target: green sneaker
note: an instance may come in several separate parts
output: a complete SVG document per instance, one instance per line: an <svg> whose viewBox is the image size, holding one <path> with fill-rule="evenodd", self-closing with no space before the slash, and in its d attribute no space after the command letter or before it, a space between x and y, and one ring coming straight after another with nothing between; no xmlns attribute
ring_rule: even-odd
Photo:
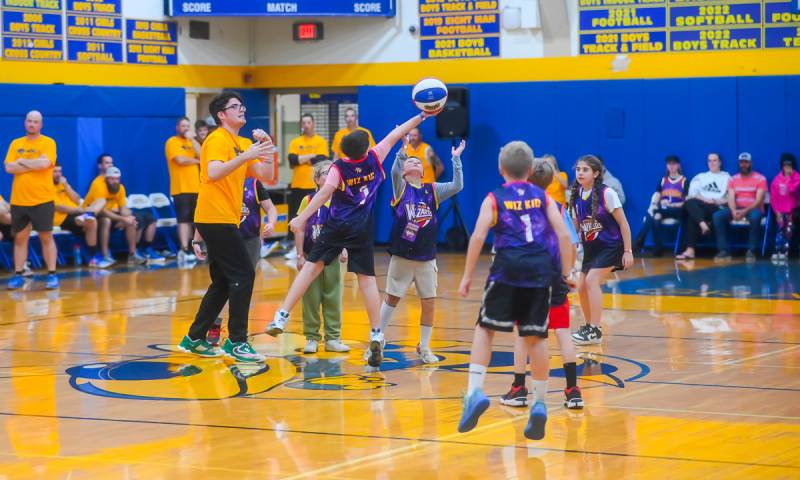
<svg viewBox="0 0 800 480"><path fill-rule="evenodd" d="M215 357L220 356L220 353L204 339L192 341L187 335L182 339L177 348L184 352L205 357Z"/></svg>
<svg viewBox="0 0 800 480"><path fill-rule="evenodd" d="M239 362L263 362L266 357L260 354L251 346L249 342L233 342L228 339L226 339L222 347L222 351L226 356L230 357Z"/></svg>

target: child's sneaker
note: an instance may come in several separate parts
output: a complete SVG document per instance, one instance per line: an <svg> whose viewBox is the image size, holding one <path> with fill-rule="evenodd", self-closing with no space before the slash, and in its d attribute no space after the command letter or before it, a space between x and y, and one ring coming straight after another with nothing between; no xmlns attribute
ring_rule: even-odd
<svg viewBox="0 0 800 480"><path fill-rule="evenodd" d="M583 409L584 403L582 397L580 388L577 386L564 390L565 396L564 406L569 409Z"/></svg>
<svg viewBox="0 0 800 480"><path fill-rule="evenodd" d="M372 367L380 367L382 360L382 354L384 343L383 333L379 330L377 331L372 331L370 335L369 354L367 361L368 365Z"/></svg>
<svg viewBox="0 0 800 480"><path fill-rule="evenodd" d="M525 437L532 440L541 440L545 434L545 427L547 419L547 409L545 405L542 401L537 401L534 405L531 410L529 421L524 431Z"/></svg>
<svg viewBox="0 0 800 480"><path fill-rule="evenodd" d="M459 432L464 433L472 430L477 424L480 417L490 405L489 399L482 390L477 389L470 395L464 397L463 404L463 412L458 427Z"/></svg>
<svg viewBox="0 0 800 480"><path fill-rule="evenodd" d="M601 328L587 324L583 324L578 331L572 334L573 342L578 345L600 344L602 340L602 332Z"/></svg>
<svg viewBox="0 0 800 480"><path fill-rule="evenodd" d="M524 385L518 386L512 386L510 390L500 398L500 404L512 407L522 407L527 406L528 402L527 395L528 397L528 390Z"/></svg>
<svg viewBox="0 0 800 480"><path fill-rule="evenodd" d="M429 347L423 347L417 344L416 351L417 355L420 360L425 364L429 364L438 363L439 359L432 351Z"/></svg>
<svg viewBox="0 0 800 480"><path fill-rule="evenodd" d="M284 332L286 325L288 322L289 317L288 312L284 315L279 309L275 314L272 322L268 326L265 332L269 335L275 337L280 334Z"/></svg>
<svg viewBox="0 0 800 480"><path fill-rule="evenodd" d="M207 333L206 341L211 345L215 347L219 347L221 335L222 317L215 318L213 325L209 329Z"/></svg>

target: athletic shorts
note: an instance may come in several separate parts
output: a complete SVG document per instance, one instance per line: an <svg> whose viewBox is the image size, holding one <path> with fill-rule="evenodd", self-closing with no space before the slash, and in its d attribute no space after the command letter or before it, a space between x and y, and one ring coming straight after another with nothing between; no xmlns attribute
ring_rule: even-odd
<svg viewBox="0 0 800 480"><path fill-rule="evenodd" d="M150 225L156 222L155 216L153 214L149 209L131 209L132 213L136 219L138 224L137 229L142 230L146 228Z"/></svg>
<svg viewBox="0 0 800 480"><path fill-rule="evenodd" d="M622 259L624 249L622 244L614 246L603 246L599 245L595 246L592 242L583 243L584 249L584 254L581 269L584 274L588 273L592 269L599 269L613 267L612 271L623 270Z"/></svg>
<svg viewBox="0 0 800 480"><path fill-rule="evenodd" d="M23 230L31 223L34 231L41 232L51 232L53 229L53 223L55 211L55 206L53 201L48 202L32 206L23 206L11 205L10 210L12 221L12 229L15 234Z"/></svg>
<svg viewBox="0 0 800 480"><path fill-rule="evenodd" d="M83 236L83 227L76 223L76 218L79 216L75 214L68 214L63 221L60 226L62 231L68 231L77 236Z"/></svg>
<svg viewBox="0 0 800 480"><path fill-rule="evenodd" d="M437 297L437 274L438 270L436 260L418 261L410 260L396 255L392 255L390 260L385 291L390 295L401 298L405 296L412 282L415 284L418 297L424 299Z"/></svg>
<svg viewBox="0 0 800 480"><path fill-rule="evenodd" d="M516 323L518 333L520 337L535 336L542 338L548 338L548 316L550 304L550 287L518 287L496 282L487 282L481 307L479 312L477 324L482 327L491 330L505 332L512 332Z"/></svg>
<svg viewBox="0 0 800 480"><path fill-rule="evenodd" d="M357 274L375 276L374 261L374 247L371 233L371 227L365 232L336 230L325 224L310 251L306 256L307 261L312 262L322 261L326 266L338 258L344 248L348 250L348 271Z"/></svg>
<svg viewBox="0 0 800 480"><path fill-rule="evenodd" d="M177 194L173 196L173 200L176 212L177 223L194 223L194 217L198 195L197 193L183 193L181 194Z"/></svg>

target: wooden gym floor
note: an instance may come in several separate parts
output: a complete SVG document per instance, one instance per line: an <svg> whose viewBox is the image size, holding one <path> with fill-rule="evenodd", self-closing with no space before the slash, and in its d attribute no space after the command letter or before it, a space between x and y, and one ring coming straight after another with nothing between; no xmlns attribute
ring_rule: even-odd
<svg viewBox="0 0 800 480"><path fill-rule="evenodd" d="M399 308L388 333L387 359L380 373L366 374L361 356L369 325L352 277L346 277L344 340L354 348L349 355L321 353L305 357L295 350L304 344L298 307L289 332L276 340L263 335L255 337L256 349L269 355L268 368L240 366L223 359L201 359L174 352L174 345L185 333L208 281L206 268L121 269L111 275L64 271L60 293L46 293L38 282L21 292L0 294L0 478L72 479L283 478L335 479L638 478L800 478L800 264L777 268L765 261L751 266L736 262L722 266L700 261L676 266L671 260L648 260L621 274L607 287L604 344L580 349L580 382L587 406L583 411L566 411L561 405L564 382L558 348L553 341L547 434L543 442L526 441L522 434L528 410L508 408L494 402L473 432L457 434L472 328L480 300L480 287L465 301L455 295L464 260L454 255L440 258L440 294L433 348L442 360L438 367L420 366L413 353L418 337L418 299L413 295ZM250 325L251 333L263 330L295 273L275 258L258 272ZM499 335L486 390L495 400L511 385L511 335ZM384 283L388 258L378 257L379 285ZM475 284L481 286L489 261L484 257ZM580 322L580 314L573 308L573 330Z"/></svg>

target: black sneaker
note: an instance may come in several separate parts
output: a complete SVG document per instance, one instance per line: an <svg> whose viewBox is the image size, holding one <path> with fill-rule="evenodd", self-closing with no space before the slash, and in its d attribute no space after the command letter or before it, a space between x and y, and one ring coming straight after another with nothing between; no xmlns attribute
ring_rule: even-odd
<svg viewBox="0 0 800 480"><path fill-rule="evenodd" d="M504 395L500 399L500 404L513 407L523 407L527 405L527 401L528 392L525 386L514 386L512 385L511 389Z"/></svg>
<svg viewBox="0 0 800 480"><path fill-rule="evenodd" d="M723 250L719 252L714 256L714 261L727 261L732 259L731 253L726 250Z"/></svg>
<svg viewBox="0 0 800 480"><path fill-rule="evenodd" d="M564 389L565 397L564 406L569 409L583 409L584 403L581 394L580 388L576 386L569 389Z"/></svg>
<svg viewBox="0 0 800 480"><path fill-rule="evenodd" d="M602 331L600 327L593 326L585 323L578 331L572 334L573 342L578 345L600 344L602 339Z"/></svg>

